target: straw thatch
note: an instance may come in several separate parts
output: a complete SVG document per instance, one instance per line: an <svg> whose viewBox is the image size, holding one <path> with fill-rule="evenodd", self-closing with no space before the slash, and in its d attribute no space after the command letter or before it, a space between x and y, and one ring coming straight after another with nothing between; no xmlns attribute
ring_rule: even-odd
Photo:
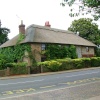
<svg viewBox="0 0 100 100"><path fill-rule="evenodd" d="M72 44L76 45L89 46L96 46L96 45L89 41L85 39L84 39L77 35L72 32L58 29L56 29L44 26L35 25L31 25L26 29L25 38L21 43L29 43L27 42L31 43L29 42L36 43L50 43L65 44ZM0 48L5 47L12 46L16 44L18 40L18 35L16 36L12 39L6 42L0 46Z"/></svg>

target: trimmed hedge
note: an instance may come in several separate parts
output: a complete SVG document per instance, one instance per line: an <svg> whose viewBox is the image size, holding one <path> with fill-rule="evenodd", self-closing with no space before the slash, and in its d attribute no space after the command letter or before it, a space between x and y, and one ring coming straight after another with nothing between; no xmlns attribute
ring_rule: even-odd
<svg viewBox="0 0 100 100"><path fill-rule="evenodd" d="M99 67L100 65L100 57L93 57L89 58L85 58L73 59L67 58L69 59L58 59L49 61L41 62L40 62L36 65L41 66L42 66L44 72L47 71L60 71L64 70L77 69L83 68L94 67Z"/></svg>
<svg viewBox="0 0 100 100"><path fill-rule="evenodd" d="M21 62L19 63L7 63L6 66L10 67L10 75L15 75L24 74L28 74L28 73L27 63L25 62Z"/></svg>

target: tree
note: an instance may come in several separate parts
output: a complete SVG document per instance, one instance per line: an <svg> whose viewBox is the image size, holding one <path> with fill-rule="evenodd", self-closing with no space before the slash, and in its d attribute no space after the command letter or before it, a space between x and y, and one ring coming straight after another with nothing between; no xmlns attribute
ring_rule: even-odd
<svg viewBox="0 0 100 100"><path fill-rule="evenodd" d="M67 29L76 33L79 32L79 36L80 36L96 44L96 45L100 45L100 30L98 29L98 25L97 24L92 22L93 20L89 18L81 18L78 20L74 20L71 25L71 26Z"/></svg>
<svg viewBox="0 0 100 100"><path fill-rule="evenodd" d="M67 3L71 8L71 12L75 12L74 13L70 13L71 18L72 17L77 16L81 14L83 15L86 14L91 13L94 17L95 20L98 20L100 17L100 0L63 0L62 4L61 2L62 6L65 6ZM76 7L74 6L73 8L73 5L76 5Z"/></svg>
<svg viewBox="0 0 100 100"><path fill-rule="evenodd" d="M1 20L0 22L0 45L7 41L8 39L8 33L11 31L7 28L3 27L1 27Z"/></svg>

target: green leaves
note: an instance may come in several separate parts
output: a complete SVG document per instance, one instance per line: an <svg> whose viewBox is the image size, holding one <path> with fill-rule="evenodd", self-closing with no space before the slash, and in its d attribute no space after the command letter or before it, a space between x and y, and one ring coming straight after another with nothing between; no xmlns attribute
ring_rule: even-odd
<svg viewBox="0 0 100 100"><path fill-rule="evenodd" d="M68 29L69 30L75 32L73 33L79 32L79 35L84 38L96 44L98 44L98 41L96 41L100 39L97 37L100 37L100 33L98 27L98 25L97 24L92 22L93 20L89 18L81 18L78 20L74 20L71 25Z"/></svg>
<svg viewBox="0 0 100 100"><path fill-rule="evenodd" d="M7 41L8 39L8 33L11 31L7 28L0 28L0 45Z"/></svg>
<svg viewBox="0 0 100 100"><path fill-rule="evenodd" d="M19 37L16 44L19 44L25 37L26 36L22 33L19 33Z"/></svg>
<svg viewBox="0 0 100 100"><path fill-rule="evenodd" d="M75 10L71 10L71 13L73 13L69 15L72 17L73 17L77 16L76 12L77 13L79 14L77 15L83 15L91 13L93 16L97 16L93 18L95 19L93 20L98 20L100 17L100 0L63 0L62 4L65 6L66 4L69 5L70 8ZM77 10L77 5L79 7Z"/></svg>
<svg viewBox="0 0 100 100"><path fill-rule="evenodd" d="M71 45L70 47L70 44L67 48L67 45L63 45L51 44L47 44L46 47L45 53L43 50L44 55L46 56L47 60L53 59L57 59L68 58L77 58L76 51L76 50L75 46Z"/></svg>
<svg viewBox="0 0 100 100"><path fill-rule="evenodd" d="M30 52L31 50L31 46L27 44L20 44L10 47L0 49L0 54L4 54L2 55L6 56L7 59L9 63L12 62L14 62L16 60L22 61L22 60L25 55L25 51Z"/></svg>

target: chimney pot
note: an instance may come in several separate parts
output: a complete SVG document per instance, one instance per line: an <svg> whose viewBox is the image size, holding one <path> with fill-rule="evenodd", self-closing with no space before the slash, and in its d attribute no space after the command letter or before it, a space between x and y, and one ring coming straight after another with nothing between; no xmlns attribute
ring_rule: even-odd
<svg viewBox="0 0 100 100"><path fill-rule="evenodd" d="M50 24L49 21L46 21L45 24L45 26L50 27L52 26Z"/></svg>

